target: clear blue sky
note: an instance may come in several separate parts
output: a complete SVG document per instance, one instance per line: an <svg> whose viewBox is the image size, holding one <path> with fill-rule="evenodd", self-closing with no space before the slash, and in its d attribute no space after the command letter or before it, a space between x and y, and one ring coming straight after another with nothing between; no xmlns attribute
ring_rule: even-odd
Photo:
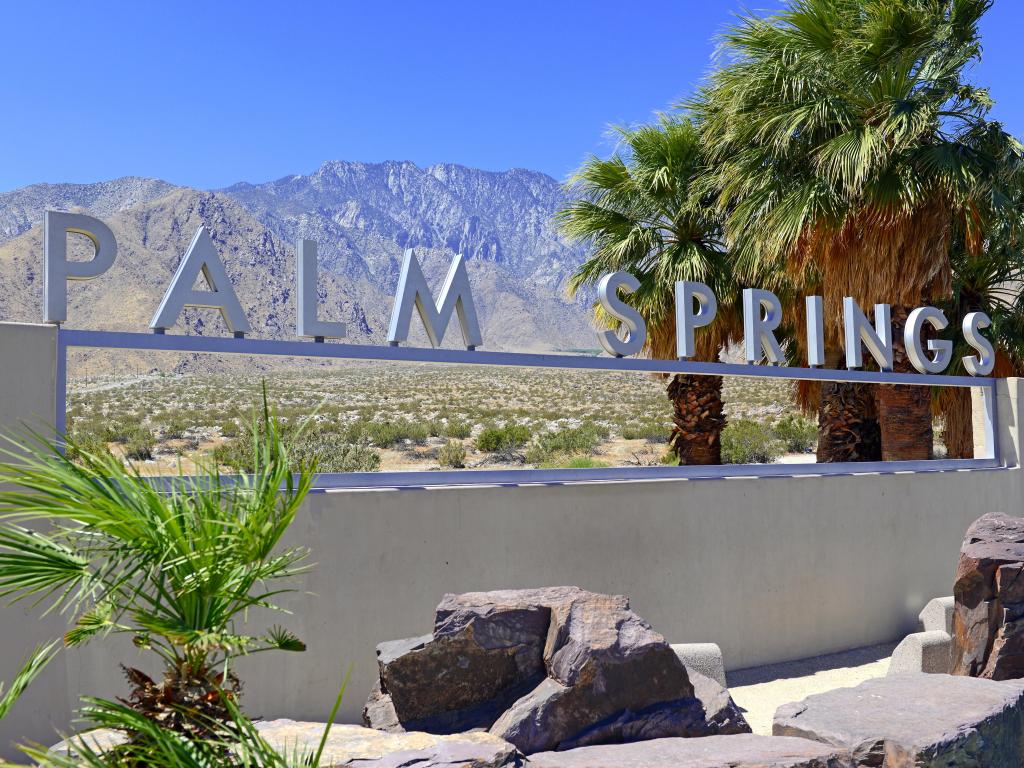
<svg viewBox="0 0 1024 768"><path fill-rule="evenodd" d="M588 153L609 151L608 124L642 121L690 91L709 70L715 35L741 5L740 0L536 0L275 2L212 0L204 2L56 2L13 0L3 5L0 51L0 191L40 181L93 181L132 174L210 189L242 180L260 181L312 170L325 160L408 160L424 165L445 160L492 170L526 166L562 178ZM986 54L973 79L990 86L997 103L995 114L1018 136L1024 135L1024 92L1020 60L1024 1L997 0L983 28ZM746 0L748 8L776 7L774 0Z"/></svg>

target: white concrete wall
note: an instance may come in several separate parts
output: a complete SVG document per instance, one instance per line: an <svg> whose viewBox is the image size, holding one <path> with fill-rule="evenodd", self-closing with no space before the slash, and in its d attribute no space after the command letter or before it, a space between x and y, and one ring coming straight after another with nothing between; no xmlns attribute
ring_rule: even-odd
<svg viewBox="0 0 1024 768"><path fill-rule="evenodd" d="M51 430L55 411L56 371L56 330L51 326L2 323L0 327L0 435L15 436L27 429L45 432ZM48 738L58 728L66 729L73 710L68 704L66 658L60 657L50 665L4 721L0 721L0 757L11 758L16 756L8 746L12 739ZM20 606L0 608L0 678L7 686L22 666L26 656L37 644L59 638L66 626L63 617L52 615L42 620L38 618L40 611Z"/></svg>
<svg viewBox="0 0 1024 768"><path fill-rule="evenodd" d="M829 477L630 482L549 486L329 492L311 495L290 538L311 548L317 568L287 602L294 614L270 618L298 632L310 644L308 653L267 655L240 662L247 711L253 715L324 718L347 663L355 666L342 716L355 721L375 673L374 647L377 642L429 632L434 607L444 592L564 584L630 595L634 608L672 642L713 641L721 645L728 669L792 659L894 639L914 629L917 614L930 598L950 594L959 545L968 523L987 510L1018 511L1023 473L1016 469ZM80 694L123 695L117 662L137 663L141 657L129 646L100 644L70 653L10 721L0 723L0 745L15 737L46 739ZM1 609L3 675L8 675L35 635L47 633L21 613ZM1024 391L1013 381L1001 384L998 432L1015 459L1020 431L1016 416ZM8 388L8 380L0 377L5 420L50 402L40 386ZM39 365L48 357L37 342L12 346L9 329L0 325L0 360Z"/></svg>

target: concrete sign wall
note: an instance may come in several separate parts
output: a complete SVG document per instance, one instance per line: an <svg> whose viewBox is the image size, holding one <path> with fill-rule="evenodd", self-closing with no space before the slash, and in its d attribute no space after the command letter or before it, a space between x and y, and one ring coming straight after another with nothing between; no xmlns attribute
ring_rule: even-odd
<svg viewBox="0 0 1024 768"><path fill-rule="evenodd" d="M294 616L277 617L309 642L309 652L241 662L246 710L253 715L323 719L332 703L344 664L356 665L342 715L355 722L375 675L375 643L429 632L433 608L445 592L565 584L631 596L635 608L672 642L717 642L730 669L799 658L895 639L912 629L916 615L930 598L950 594L962 534L973 519L988 511L1016 512L1024 489L1019 462L1021 436L1017 416L1024 402L1019 380L999 381L996 424L1005 468L817 477L637 481L538 486L436 488L417 490L328 491L310 496L291 536L312 549L317 568L290 602ZM139 662L135 649L101 642L63 655L0 727L0 754L12 757L11 739L51 741L54 729L66 726L80 694L123 695L126 689L116 664ZM0 426L8 430L53 414L56 382L54 328L0 324ZM22 657L39 639L56 637L64 628L60 616L40 622L18 607L0 609L0 676L9 679Z"/></svg>

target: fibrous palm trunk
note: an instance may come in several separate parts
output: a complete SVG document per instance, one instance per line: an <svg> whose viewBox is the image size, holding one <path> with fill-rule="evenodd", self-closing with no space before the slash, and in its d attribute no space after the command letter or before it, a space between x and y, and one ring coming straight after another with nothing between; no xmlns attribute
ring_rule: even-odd
<svg viewBox="0 0 1024 768"><path fill-rule="evenodd" d="M872 385L841 382L827 382L822 385L818 415L819 433L817 452L817 463L878 461L881 456L881 445L879 425Z"/></svg>
<svg viewBox="0 0 1024 768"><path fill-rule="evenodd" d="M679 459L679 465L715 465L721 463L721 433L725 426L722 396L722 378L717 376L701 376L677 374L669 383L666 393L673 404L673 428L669 445Z"/></svg>
<svg viewBox="0 0 1024 768"><path fill-rule="evenodd" d="M931 459L933 455L933 435L930 388L925 386L903 385L878 385L876 396L882 444L882 459L886 461ZM908 314L906 307L892 306L893 356L893 371L898 372L914 372L903 343L903 333Z"/></svg>
<svg viewBox="0 0 1024 768"><path fill-rule="evenodd" d="M940 403L944 419L943 442L945 446L947 458L958 459L974 458L973 418L971 393L968 388L948 387L940 395Z"/></svg>

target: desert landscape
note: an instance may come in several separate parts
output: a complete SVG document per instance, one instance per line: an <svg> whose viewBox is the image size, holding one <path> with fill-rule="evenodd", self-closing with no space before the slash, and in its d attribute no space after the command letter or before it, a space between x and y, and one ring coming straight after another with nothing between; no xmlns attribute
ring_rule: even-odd
<svg viewBox="0 0 1024 768"><path fill-rule="evenodd" d="M260 416L264 384L269 405L287 427L297 462L315 459L321 472L559 467L647 466L670 462L667 441L671 431L671 404L665 394L665 380L654 376L628 373L351 362L312 363L306 368L297 360L292 367L255 373L232 370L189 373L120 372L116 375L77 375L72 367L67 400L70 437L84 450L109 450L135 464L145 474L188 472L211 458L224 468L246 470L252 422ZM724 453L730 462L769 461L788 456L811 461L816 438L815 423L795 410L790 382L730 377L724 384L729 426L723 439Z"/></svg>

